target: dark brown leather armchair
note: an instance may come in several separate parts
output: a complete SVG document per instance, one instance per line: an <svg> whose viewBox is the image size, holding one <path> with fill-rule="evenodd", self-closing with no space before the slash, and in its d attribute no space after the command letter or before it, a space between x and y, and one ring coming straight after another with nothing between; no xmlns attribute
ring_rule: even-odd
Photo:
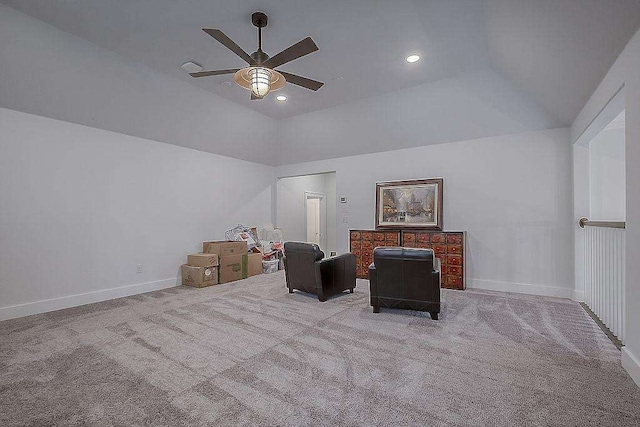
<svg viewBox="0 0 640 427"><path fill-rule="evenodd" d="M295 289L314 294L318 296L319 301L324 302L329 297L349 289L352 294L356 284L356 262L355 255L349 253L324 259L324 254L316 244L297 242L285 242L284 249L284 261L286 281L290 294Z"/></svg>
<svg viewBox="0 0 640 427"><path fill-rule="evenodd" d="M396 247L379 247L374 249L373 256L374 261L369 268L370 292L371 303L374 313L378 313L381 306L430 312L431 318L437 321L440 310L440 279L439 262L431 249L419 249Z"/></svg>

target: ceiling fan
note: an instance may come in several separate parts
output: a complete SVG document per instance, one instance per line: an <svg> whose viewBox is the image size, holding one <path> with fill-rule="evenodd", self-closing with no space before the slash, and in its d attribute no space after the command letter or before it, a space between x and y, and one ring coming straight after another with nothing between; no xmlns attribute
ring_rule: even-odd
<svg viewBox="0 0 640 427"><path fill-rule="evenodd" d="M208 34L248 63L249 66L241 69L229 69L209 71L205 71L190 73L191 76L196 78L228 74L234 74L234 79L238 85L251 91L251 99L261 99L271 91L279 90L287 81L298 86L315 91L322 87L324 83L282 71L276 71L275 68L318 50L318 46L309 36L272 57L263 52L261 47L262 43L261 29L267 26L267 15L262 12L254 12L252 16L252 24L258 28L258 49L250 55L218 29L202 29Z"/></svg>

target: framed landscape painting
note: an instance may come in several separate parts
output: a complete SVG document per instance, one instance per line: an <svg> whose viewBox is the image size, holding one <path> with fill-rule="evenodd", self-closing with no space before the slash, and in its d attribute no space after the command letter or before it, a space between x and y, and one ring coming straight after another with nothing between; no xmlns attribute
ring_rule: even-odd
<svg viewBox="0 0 640 427"><path fill-rule="evenodd" d="M376 228L413 228L442 229L443 179L439 178L431 179L376 183Z"/></svg>

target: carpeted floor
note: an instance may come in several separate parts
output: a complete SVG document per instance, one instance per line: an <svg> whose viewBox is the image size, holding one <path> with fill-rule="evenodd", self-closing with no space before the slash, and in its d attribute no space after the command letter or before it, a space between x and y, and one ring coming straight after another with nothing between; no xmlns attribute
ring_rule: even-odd
<svg viewBox="0 0 640 427"><path fill-rule="evenodd" d="M444 306L440 321L432 321L426 313L385 309L374 315L368 303L368 282L360 280L355 292L322 302L304 293L287 294L281 272L201 290L181 287L0 323L0 426L26 425L155 426L325 425L512 426L556 425L561 426L640 426L640 391L620 366L620 353L577 303L565 300L476 291L443 291Z"/></svg>

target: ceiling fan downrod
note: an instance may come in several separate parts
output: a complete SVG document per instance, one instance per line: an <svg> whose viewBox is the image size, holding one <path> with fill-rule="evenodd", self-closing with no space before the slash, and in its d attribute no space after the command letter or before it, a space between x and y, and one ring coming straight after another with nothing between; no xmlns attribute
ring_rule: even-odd
<svg viewBox="0 0 640 427"><path fill-rule="evenodd" d="M262 33L261 35L262 28L266 27L268 23L268 18L266 14L262 12L254 12L252 15L252 24L258 28L258 50L250 55L258 64L261 64L270 58L262 49Z"/></svg>

